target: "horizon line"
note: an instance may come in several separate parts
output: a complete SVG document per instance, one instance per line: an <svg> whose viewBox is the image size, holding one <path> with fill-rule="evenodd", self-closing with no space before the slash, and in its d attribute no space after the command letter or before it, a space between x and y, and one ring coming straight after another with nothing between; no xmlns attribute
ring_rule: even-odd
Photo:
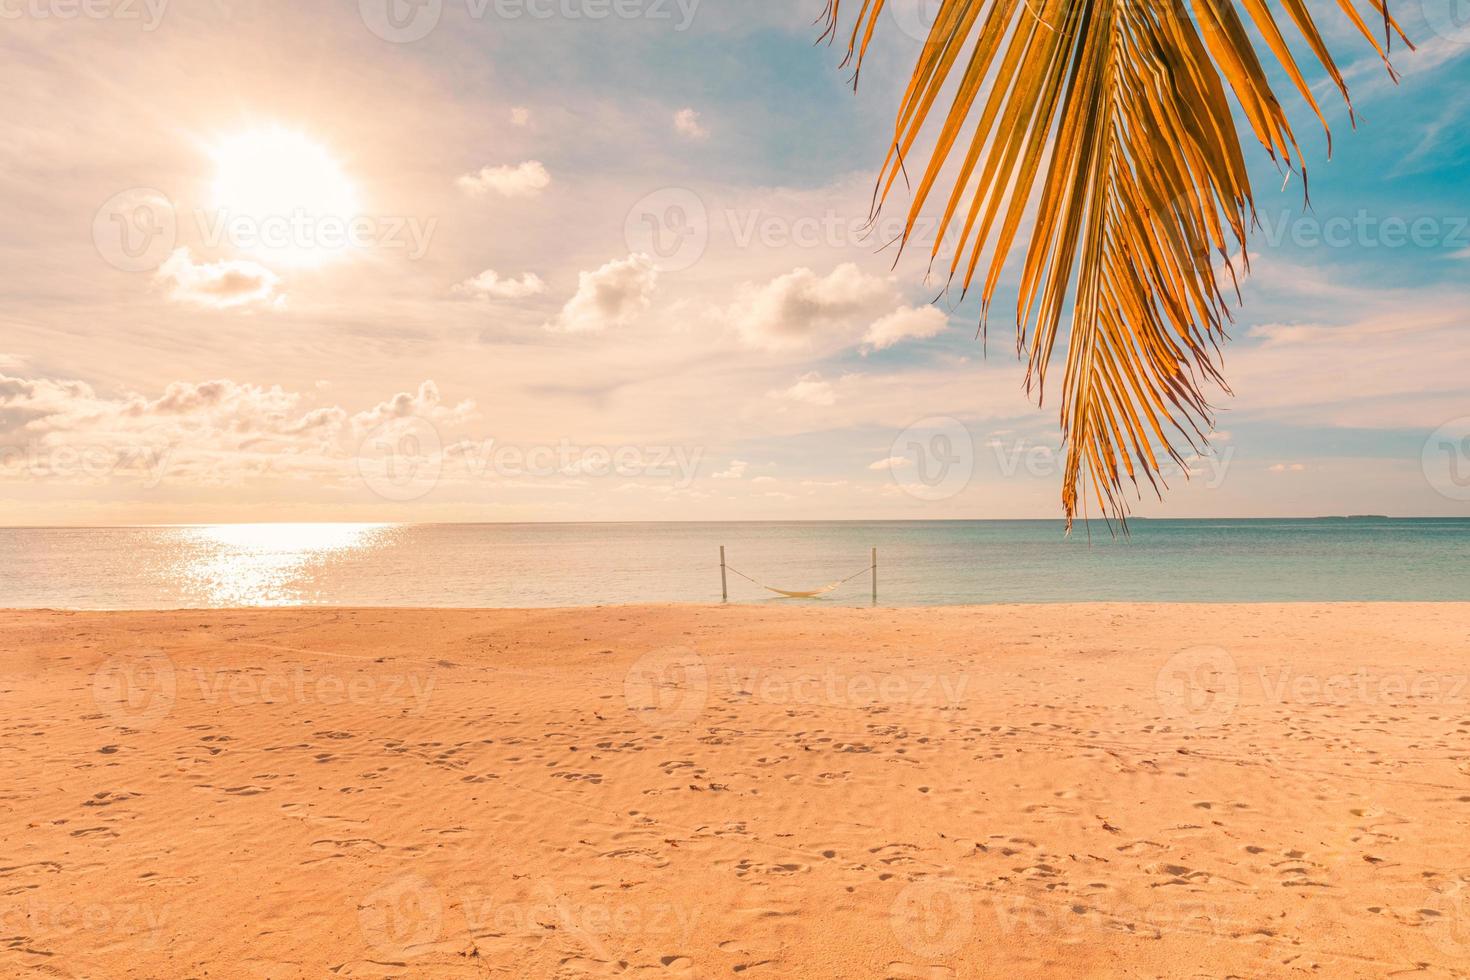
<svg viewBox="0 0 1470 980"><path fill-rule="evenodd" d="M284 526L342 525L347 526L436 527L564 527L698 525L796 525L1030 523L1066 524L1063 518L883 518L815 519L788 518L784 519L686 520L486 521L324 520L277 520L191 521L152 523L84 524L0 524L0 530L111 530L275 525ZM1470 521L1470 515L1442 515L1329 514L1325 515L1286 515L1217 517L1209 516L1169 517L1128 517L1127 523L1169 523L1279 521ZM1094 518L1095 523L1109 524L1101 518Z"/></svg>

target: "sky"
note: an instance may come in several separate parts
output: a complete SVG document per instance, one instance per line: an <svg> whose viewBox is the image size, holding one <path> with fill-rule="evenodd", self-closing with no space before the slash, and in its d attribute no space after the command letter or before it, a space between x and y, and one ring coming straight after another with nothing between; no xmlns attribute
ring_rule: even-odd
<svg viewBox="0 0 1470 980"><path fill-rule="evenodd" d="M1054 391L1038 406L1014 353L1013 280L1004 281L983 343L978 309L928 273L925 235L902 257L887 247L906 201L865 222L894 113L922 38L928 0L895 2L854 93L840 48L819 44L818 0L0 0L0 209L0 525L77 525L275 521L549 521L1059 518L1062 459ZM1462 0L1394 4L1418 51L1395 50L1398 86L1333 4L1313 3L1353 91L1357 126L1329 99L1333 154L1300 100L1282 95L1310 160L1311 210L1254 143L1247 145L1260 219L1223 364L1232 392L1214 391L1213 445L1132 506L1143 517L1236 517L1368 514L1470 516L1470 56L1470 18Z"/></svg>

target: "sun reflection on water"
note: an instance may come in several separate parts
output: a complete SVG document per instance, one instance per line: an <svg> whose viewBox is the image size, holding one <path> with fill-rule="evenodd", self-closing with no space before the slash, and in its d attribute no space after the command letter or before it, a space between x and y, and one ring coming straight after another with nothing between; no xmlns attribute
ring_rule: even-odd
<svg viewBox="0 0 1470 980"><path fill-rule="evenodd" d="M379 546L392 531L393 524L247 524L177 528L183 560L180 572L187 591L214 606L295 606L313 601L318 591L315 585L319 573L338 560Z"/></svg>

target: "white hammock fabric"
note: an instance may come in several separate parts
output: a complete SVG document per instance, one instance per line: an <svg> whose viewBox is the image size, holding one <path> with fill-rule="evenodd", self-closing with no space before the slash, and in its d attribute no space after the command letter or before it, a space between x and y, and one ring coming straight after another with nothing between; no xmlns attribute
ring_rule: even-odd
<svg viewBox="0 0 1470 980"><path fill-rule="evenodd" d="M787 590L771 586L757 580L727 565L728 570L761 588L786 598L801 599L810 599L819 598L836 591L848 582L871 571L873 566L869 566L840 581L834 582L816 590L802 591Z"/></svg>

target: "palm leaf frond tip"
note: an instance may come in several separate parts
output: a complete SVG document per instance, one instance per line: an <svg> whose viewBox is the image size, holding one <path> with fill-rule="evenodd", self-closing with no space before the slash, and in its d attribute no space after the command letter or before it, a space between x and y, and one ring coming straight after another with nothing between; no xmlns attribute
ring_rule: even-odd
<svg viewBox="0 0 1470 980"><path fill-rule="evenodd" d="M1235 275L1232 253L1243 256L1255 206L1230 98L1276 165L1306 182L1306 162L1250 33L1250 27L1323 127L1328 123L1267 0L1121 0L942 0L900 105L891 146L877 182L875 211L889 199L922 136L932 143L925 167L916 172L902 246L931 202L944 211L930 254L931 267L948 250L947 281L967 292L980 280L982 330L1009 256L1022 246L1017 303L1017 348L1028 360L1027 388L1040 394L1066 322L1061 418L1066 454L1062 498L1069 528L1090 496L1108 519L1127 517L1124 480L1160 491L1166 461L1184 468L1184 449L1201 450L1213 419L1204 389L1213 384L1228 392L1216 359L1230 314L1220 279ZM1347 85L1303 0L1280 0L1279 6L1352 112ZM856 72L877 35L888 0L851 0L859 6L846 53ZM1353 0L1337 0L1340 8L1388 66L1388 52ZM836 36L844 0L828 0L828 36ZM1405 41L1384 0L1363 0Z"/></svg>

